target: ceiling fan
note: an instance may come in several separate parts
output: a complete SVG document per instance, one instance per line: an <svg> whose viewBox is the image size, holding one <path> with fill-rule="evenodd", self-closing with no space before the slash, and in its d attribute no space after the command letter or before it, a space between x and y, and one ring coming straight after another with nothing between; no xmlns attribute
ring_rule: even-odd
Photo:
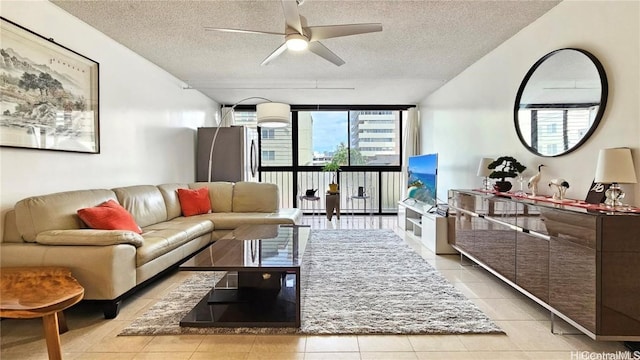
<svg viewBox="0 0 640 360"><path fill-rule="evenodd" d="M226 28L204 27L208 31L216 31L240 33L276 35L284 36L285 42L281 45L266 58L262 61L261 65L267 65L286 50L297 51L308 49L312 52L337 66L345 65L345 61L330 50L318 40L382 31L382 24L378 23L347 24L341 25L315 26L307 26L306 19L298 13L298 4L303 2L300 0L282 0L282 4L285 20L285 28L284 33L237 29Z"/></svg>

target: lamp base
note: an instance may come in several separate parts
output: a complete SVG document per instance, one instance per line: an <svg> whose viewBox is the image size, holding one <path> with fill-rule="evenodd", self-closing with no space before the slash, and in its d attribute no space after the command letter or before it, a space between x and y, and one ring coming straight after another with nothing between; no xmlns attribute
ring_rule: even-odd
<svg viewBox="0 0 640 360"><path fill-rule="evenodd" d="M623 205L621 200L624 198L625 194L620 187L618 183L612 183L608 189L605 193L606 199L604 204L611 207L617 207Z"/></svg>
<svg viewBox="0 0 640 360"><path fill-rule="evenodd" d="M488 177L484 177L483 182L483 189L486 191L491 191L492 189L491 181L490 181Z"/></svg>

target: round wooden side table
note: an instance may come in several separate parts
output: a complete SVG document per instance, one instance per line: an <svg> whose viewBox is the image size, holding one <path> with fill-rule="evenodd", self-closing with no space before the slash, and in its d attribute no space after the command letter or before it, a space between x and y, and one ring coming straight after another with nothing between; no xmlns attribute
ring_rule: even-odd
<svg viewBox="0 0 640 360"><path fill-rule="evenodd" d="M67 331L63 310L79 302L84 297L84 289L71 274L69 269L61 267L5 267L0 269L0 317L11 318L31 318L42 317L49 359L56 360L62 359L59 334Z"/></svg>

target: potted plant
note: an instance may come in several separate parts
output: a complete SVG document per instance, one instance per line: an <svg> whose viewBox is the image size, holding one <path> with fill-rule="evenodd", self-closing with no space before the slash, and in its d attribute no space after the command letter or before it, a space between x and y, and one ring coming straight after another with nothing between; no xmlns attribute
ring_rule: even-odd
<svg viewBox="0 0 640 360"><path fill-rule="evenodd" d="M515 178L527 168L514 158L509 156L501 156L487 166L488 168L493 170L488 177L495 179L501 179L495 183L494 188L496 191L503 192L509 191L512 187L511 182L504 180L507 178Z"/></svg>
<svg viewBox="0 0 640 360"><path fill-rule="evenodd" d="M332 159L332 160L323 166L322 171L329 172L333 172L331 180L331 182L329 185L329 192L332 193L337 193L338 191L337 176L339 170L340 172L340 164L335 160L337 159Z"/></svg>

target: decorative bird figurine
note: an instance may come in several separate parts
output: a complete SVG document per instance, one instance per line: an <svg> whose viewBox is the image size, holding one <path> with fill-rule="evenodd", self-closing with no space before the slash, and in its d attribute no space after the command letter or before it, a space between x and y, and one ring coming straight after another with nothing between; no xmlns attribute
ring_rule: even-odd
<svg viewBox="0 0 640 360"><path fill-rule="evenodd" d="M538 184L541 178L541 168L545 165L541 164L538 167L538 171L535 175L530 178L528 183L527 185L530 190L531 188L532 196L537 196L538 194Z"/></svg>
<svg viewBox="0 0 640 360"><path fill-rule="evenodd" d="M569 184L565 179L559 178L555 178L557 179L552 179L550 183L547 185L550 187L554 186L555 188L553 196L554 201L555 200L563 200L565 197L565 193L568 188L569 188Z"/></svg>

